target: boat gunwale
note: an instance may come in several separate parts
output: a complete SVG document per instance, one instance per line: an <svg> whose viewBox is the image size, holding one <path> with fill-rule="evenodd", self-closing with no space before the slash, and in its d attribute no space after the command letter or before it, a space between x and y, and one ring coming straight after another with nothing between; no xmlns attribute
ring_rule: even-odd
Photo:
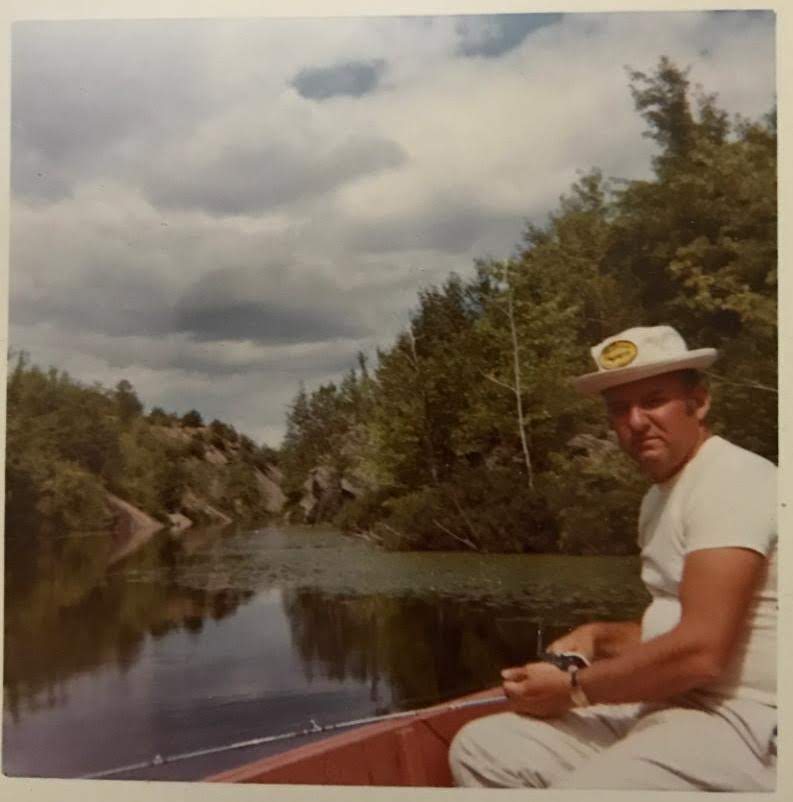
<svg viewBox="0 0 793 802"><path fill-rule="evenodd" d="M506 708L506 700L500 687L488 689L414 711L415 715L361 725L352 731L334 734L315 742L295 747L286 751L262 757L233 768L205 777L203 782L222 783L267 783L267 779L260 779L263 775L275 771L288 771L291 767L298 768L302 764L330 755L335 752L361 745L379 736L417 728L425 725L437 735L431 726L432 722L447 716L457 716L465 719L460 726L468 720L498 712ZM299 781L286 781L272 780L273 784L301 785ZM480 701L485 702L493 698L493 704L477 706L473 703ZM317 784L306 781L305 785L313 787Z"/></svg>

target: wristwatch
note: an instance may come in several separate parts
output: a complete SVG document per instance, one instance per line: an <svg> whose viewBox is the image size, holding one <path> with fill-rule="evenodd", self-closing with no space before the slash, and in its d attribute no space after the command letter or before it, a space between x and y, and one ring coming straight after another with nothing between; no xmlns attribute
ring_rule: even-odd
<svg viewBox="0 0 793 802"><path fill-rule="evenodd" d="M570 666L569 670L570 678L570 688L569 695L575 707L588 707L591 703L583 689L579 683L577 675L579 668L576 666Z"/></svg>

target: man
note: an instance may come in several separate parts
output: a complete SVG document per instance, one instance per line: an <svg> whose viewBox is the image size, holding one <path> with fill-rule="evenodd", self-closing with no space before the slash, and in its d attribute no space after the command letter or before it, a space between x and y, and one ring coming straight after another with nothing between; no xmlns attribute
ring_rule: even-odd
<svg viewBox="0 0 793 802"><path fill-rule="evenodd" d="M669 326L628 329L591 349L598 370L574 380L581 393L602 393L610 423L622 448L653 483L642 502L639 519L642 577L652 598L640 622L597 622L581 626L551 645L550 651L580 651L592 664L568 674L546 661L503 670L503 688L513 711L483 718L466 725L452 744L450 759L456 784L473 786L741 791L774 790L775 762L770 745L776 722L776 466L710 433L706 420L711 400L699 373L718 357L715 349L688 350L681 336Z"/></svg>

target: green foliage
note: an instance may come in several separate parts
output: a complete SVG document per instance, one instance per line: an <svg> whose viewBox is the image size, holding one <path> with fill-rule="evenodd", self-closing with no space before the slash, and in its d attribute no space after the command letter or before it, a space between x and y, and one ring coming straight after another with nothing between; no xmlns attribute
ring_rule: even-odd
<svg viewBox="0 0 793 802"><path fill-rule="evenodd" d="M96 528L98 524L110 524L111 518L104 504L104 489L99 479L74 463L62 462L55 466L51 476L41 486L36 505L36 511L41 518L58 529L75 530L85 528Z"/></svg>
<svg viewBox="0 0 793 802"><path fill-rule="evenodd" d="M333 519L334 525L345 531L367 531L372 529L376 523L387 515L385 504L389 497L388 490L378 489L367 492L343 506Z"/></svg>
<svg viewBox="0 0 793 802"><path fill-rule="evenodd" d="M204 440L201 433L197 432L192 435L186 450L187 456L199 459L203 459L206 451Z"/></svg>
<svg viewBox="0 0 793 802"><path fill-rule="evenodd" d="M176 422L176 418L174 415L166 413L161 407L156 406L151 409L147 419L154 425L171 425Z"/></svg>
<svg viewBox="0 0 793 802"><path fill-rule="evenodd" d="M197 428L203 426L203 419L199 412L195 410L190 410L181 417L181 424L186 427Z"/></svg>
<svg viewBox="0 0 793 802"><path fill-rule="evenodd" d="M368 436L375 442L380 480L407 489L439 484L450 475L459 456L459 447L455 435L470 403L469 392L479 380L483 363L477 359L479 342L474 327L477 312L475 298L466 289L459 277L452 275L442 288L430 288L420 293L418 307L406 332L399 336L391 351L379 353L379 363L376 371Z"/></svg>
<svg viewBox="0 0 793 802"><path fill-rule="evenodd" d="M450 482L433 487L425 487L407 494L377 502L361 500L345 509L340 518L350 527L356 511L355 529L372 528L386 547L399 550L414 549L456 550L460 548L483 552L540 552L555 551L556 531L543 500L528 490L519 471L504 468L491 470L481 467L460 469Z"/></svg>
<svg viewBox="0 0 793 802"><path fill-rule="evenodd" d="M248 455L252 455L256 452L257 448L255 442L249 437L245 435L241 435L239 438L239 442L241 451Z"/></svg>
<svg viewBox="0 0 793 802"><path fill-rule="evenodd" d="M143 406L129 381L123 379L116 385L115 396L118 417L122 424L126 424L142 414Z"/></svg>
<svg viewBox="0 0 793 802"><path fill-rule="evenodd" d="M553 454L551 468L542 476L543 494L559 527L558 545L561 552L585 554L611 553L626 554L636 551L636 524L640 500L647 488L647 483L619 450L614 441L602 435L579 435L570 442L565 452Z"/></svg>
<svg viewBox="0 0 793 802"><path fill-rule="evenodd" d="M119 495L160 520L165 520L168 513L178 509L181 495L187 484L187 474L183 463L179 457L179 448L169 441L157 436L152 429L142 421L136 421L131 430L122 434L121 440L124 468L123 475L118 488Z"/></svg>
<svg viewBox="0 0 793 802"><path fill-rule="evenodd" d="M97 528L106 521L96 488L102 484L114 485L121 471L120 426L113 401L107 392L97 387L87 388L75 382L65 373L52 369L45 373L35 366L29 366L26 354L19 353L8 381L7 457L6 474L6 521L10 528L47 523ZM84 490L84 501L76 500L76 488ZM70 513L66 506L69 500L74 500L74 511ZM93 482L91 477L96 477L100 485Z"/></svg>
<svg viewBox="0 0 793 802"><path fill-rule="evenodd" d="M113 519L105 501L108 490L166 523L168 514L180 510L185 493L190 490L231 517L262 518L265 503L253 469L268 470L270 449L256 447L252 440L244 438L236 455L237 434L231 426L215 420L207 438L201 430L186 433L178 427L177 419L157 408L143 418L142 405L130 383L122 379L111 392L99 386L86 387L54 369L46 372L29 365L25 353L17 354L8 382L7 456L6 469L6 523L9 533L43 529L102 529L112 525ZM217 465L206 462L207 441L210 437L226 456L226 463ZM194 520L199 523L200 510L189 510ZM197 412L188 414L188 423L196 423Z"/></svg>
<svg viewBox="0 0 793 802"><path fill-rule="evenodd" d="M215 418L210 424L209 429L216 440L234 442L238 440L238 435L234 427Z"/></svg>
<svg viewBox="0 0 793 802"><path fill-rule="evenodd" d="M277 460L284 476L283 486L285 494L294 501L300 497L302 486L312 468L322 465L330 470L332 483L337 485L341 475L356 476L365 461L365 448L363 443L362 425L370 414L371 404L372 381L364 369L358 374L352 369L338 386L334 383L321 386L310 395L302 385L289 410L285 438ZM249 447L255 461L269 460L270 451L265 447L257 451L252 441Z"/></svg>
<svg viewBox="0 0 793 802"><path fill-rule="evenodd" d="M236 462L231 465L226 475L226 488L222 500L226 509L233 509L237 515L245 517L250 516L260 509L264 502L260 488L253 472L247 464L240 462Z"/></svg>

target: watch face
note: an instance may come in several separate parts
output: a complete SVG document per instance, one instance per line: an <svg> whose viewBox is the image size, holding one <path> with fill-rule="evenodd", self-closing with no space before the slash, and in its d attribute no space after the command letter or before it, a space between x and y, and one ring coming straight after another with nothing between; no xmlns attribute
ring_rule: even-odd
<svg viewBox="0 0 793 802"><path fill-rule="evenodd" d="M572 668L579 669L584 668L590 665L589 661L582 655L578 653L570 652L552 653L554 652L544 652L539 656L540 660L551 663L556 666L561 670L568 671Z"/></svg>

